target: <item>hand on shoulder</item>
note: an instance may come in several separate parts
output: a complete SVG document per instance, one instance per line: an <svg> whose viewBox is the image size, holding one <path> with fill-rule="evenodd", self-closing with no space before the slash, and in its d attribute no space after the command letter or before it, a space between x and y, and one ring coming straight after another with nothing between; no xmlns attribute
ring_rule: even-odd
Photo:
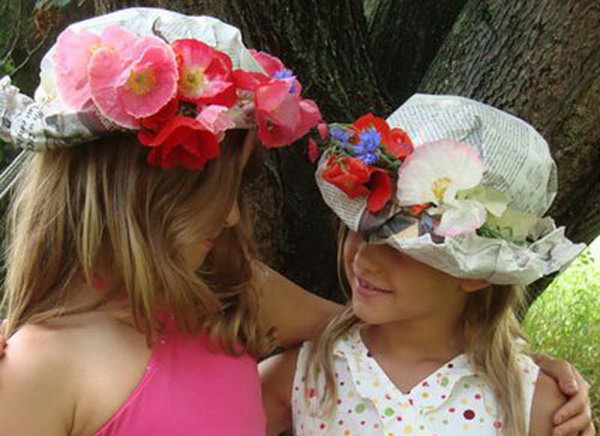
<svg viewBox="0 0 600 436"><path fill-rule="evenodd" d="M530 423L530 430L529 434L532 436L547 436L552 435L553 426L552 419L555 412L568 400L561 391L556 381L544 373L540 372L536 383L532 407Z"/></svg>

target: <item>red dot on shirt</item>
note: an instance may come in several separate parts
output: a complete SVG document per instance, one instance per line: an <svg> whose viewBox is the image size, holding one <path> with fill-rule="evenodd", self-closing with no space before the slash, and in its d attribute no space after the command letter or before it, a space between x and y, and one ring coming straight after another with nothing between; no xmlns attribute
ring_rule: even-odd
<svg viewBox="0 0 600 436"><path fill-rule="evenodd" d="M320 424L320 429L325 429L326 425L323 423Z"/></svg>
<svg viewBox="0 0 600 436"><path fill-rule="evenodd" d="M481 395L480 394L476 394L475 397L475 399L480 400L481 399Z"/></svg>
<svg viewBox="0 0 600 436"><path fill-rule="evenodd" d="M473 410L469 409L465 411L464 411L463 415L465 419L470 420L474 419L475 415L475 413Z"/></svg>
<svg viewBox="0 0 600 436"><path fill-rule="evenodd" d="M494 428L498 429L502 427L502 423L500 421L496 420L495 420L493 424Z"/></svg>
<svg viewBox="0 0 600 436"><path fill-rule="evenodd" d="M454 408L450 408L449 411L450 413L454 413L456 409Z"/></svg>

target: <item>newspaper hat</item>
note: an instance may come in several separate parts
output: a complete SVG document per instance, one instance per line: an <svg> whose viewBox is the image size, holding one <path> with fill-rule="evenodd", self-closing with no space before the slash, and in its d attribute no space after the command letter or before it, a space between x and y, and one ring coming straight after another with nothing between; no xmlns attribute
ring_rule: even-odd
<svg viewBox="0 0 600 436"><path fill-rule="evenodd" d="M266 147L279 147L293 142L306 134L322 118L314 101L301 98L302 89L292 72L275 57L245 48L239 29L210 16L188 16L157 8L131 8L75 23L62 32L41 63L41 81L33 99L20 93L7 76L0 80L0 140L13 143L25 150L41 151L61 147L69 147L120 132L135 132L140 143L149 148L148 163L168 168L177 166L200 170L207 161L217 157L224 130L257 127L259 138ZM6 193L24 156L22 153L0 178L0 197Z"/></svg>
<svg viewBox="0 0 600 436"><path fill-rule="evenodd" d="M470 99L454 96L415 94L386 120L368 114L351 125L331 124L327 129L322 126L320 144L310 140L311 157L318 158L319 146L323 152L316 175L318 185L325 201L350 229L360 232L371 243L386 243L417 260L456 277L483 279L495 284L528 284L567 265L584 249L584 244L573 244L564 235L564 228L556 228L552 219L544 216L556 195L557 187L556 167L545 140L534 128L522 120L492 107Z"/></svg>

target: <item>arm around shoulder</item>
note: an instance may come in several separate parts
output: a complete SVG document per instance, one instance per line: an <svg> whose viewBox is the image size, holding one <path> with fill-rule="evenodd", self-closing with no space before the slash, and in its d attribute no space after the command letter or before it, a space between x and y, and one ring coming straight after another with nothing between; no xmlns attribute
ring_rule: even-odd
<svg viewBox="0 0 600 436"><path fill-rule="evenodd" d="M532 406L530 424L530 436L547 436L552 435L553 424L552 423L552 418L555 412L566 402L566 398L562 393L559 388L556 381L540 371L536 384Z"/></svg>
<svg viewBox="0 0 600 436"><path fill-rule="evenodd" d="M254 266L255 276L255 284L259 293L260 303L260 321L266 329L275 328L277 334L276 338L278 346L285 347L295 346L303 341L313 339L318 336L335 314L340 310L341 306L311 293L292 282L277 272L260 262L256 261Z"/></svg>
<svg viewBox="0 0 600 436"><path fill-rule="evenodd" d="M259 369L262 386L263 404L267 418L267 436L275 436L288 429L292 426L292 418L291 401L294 378L299 351L295 349L270 357L259 364Z"/></svg>
<svg viewBox="0 0 600 436"><path fill-rule="evenodd" d="M53 333L36 326L25 326L9 340L10 352L0 362L0 436L38 436L42 434L46 436L69 436L74 407L71 385L65 366L66 357Z"/></svg>

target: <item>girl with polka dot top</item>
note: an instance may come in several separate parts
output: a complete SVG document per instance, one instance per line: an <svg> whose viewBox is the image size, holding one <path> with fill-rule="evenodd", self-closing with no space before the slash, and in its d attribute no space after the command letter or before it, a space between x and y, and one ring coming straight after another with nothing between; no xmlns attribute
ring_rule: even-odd
<svg viewBox="0 0 600 436"><path fill-rule="evenodd" d="M269 435L292 426L295 435L391 436L410 435L508 435L552 435L552 416L566 401L555 381L544 374L530 357L518 321L526 285L565 266L583 248L567 240L549 218L542 218L556 193L555 167L543 138L526 122L486 105L461 97L416 95L385 121L369 115L351 125L334 125L320 145L323 152L316 177L325 201L341 219L340 262L344 282L351 291L351 299L319 337L297 349L274 357L262 363L264 403L269 417Z"/></svg>

